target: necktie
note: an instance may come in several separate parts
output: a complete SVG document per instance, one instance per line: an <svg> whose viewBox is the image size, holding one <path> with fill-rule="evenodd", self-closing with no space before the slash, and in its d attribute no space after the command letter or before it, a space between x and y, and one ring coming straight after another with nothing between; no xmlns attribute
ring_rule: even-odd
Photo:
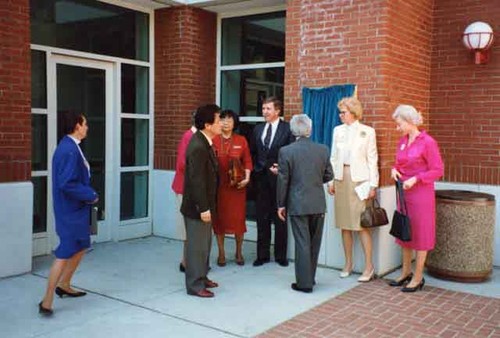
<svg viewBox="0 0 500 338"><path fill-rule="evenodd" d="M264 144L265 148L269 149L271 139L272 131L272 127L270 123L268 123L267 128L266 134L264 140Z"/></svg>

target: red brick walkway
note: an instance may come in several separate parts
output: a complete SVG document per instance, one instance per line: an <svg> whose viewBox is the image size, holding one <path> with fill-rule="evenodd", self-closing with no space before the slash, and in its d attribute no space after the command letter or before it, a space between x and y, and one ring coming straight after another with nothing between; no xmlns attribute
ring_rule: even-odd
<svg viewBox="0 0 500 338"><path fill-rule="evenodd" d="M305 337L309 338L330 337L480 337L496 338L500 337L500 299L484 297L427 286L421 291L411 294L403 294L399 288L389 287L384 280L377 280L370 283L362 284L330 300L275 327L259 336L263 338L280 337Z"/></svg>

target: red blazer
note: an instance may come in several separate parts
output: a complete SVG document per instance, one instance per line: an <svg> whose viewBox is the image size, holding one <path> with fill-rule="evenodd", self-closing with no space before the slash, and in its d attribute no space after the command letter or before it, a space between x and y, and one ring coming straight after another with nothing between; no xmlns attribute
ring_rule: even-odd
<svg viewBox="0 0 500 338"><path fill-rule="evenodd" d="M176 170L174 178L172 185L172 190L177 194L183 194L184 184L184 176L186 157L186 151L189 143L194 133L193 128L191 128L185 132L182 137L178 145L177 152L176 166Z"/></svg>

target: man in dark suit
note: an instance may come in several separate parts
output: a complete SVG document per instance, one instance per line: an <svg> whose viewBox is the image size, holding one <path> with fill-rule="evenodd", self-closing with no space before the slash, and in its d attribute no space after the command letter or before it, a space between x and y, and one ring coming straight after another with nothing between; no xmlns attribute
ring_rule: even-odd
<svg viewBox="0 0 500 338"><path fill-rule="evenodd" d="M282 266L288 266L287 253L287 227L286 222L281 220L277 217L276 196L276 181L278 170L278 152L280 148L291 143L294 139L288 123L283 121L279 118L282 108L281 102L276 97L271 97L263 101L262 110L266 123L259 124L254 129L251 142L251 148L254 166L253 179L257 187L256 207L258 236L257 241L257 258L252 265L256 266L260 266L270 261L271 225L272 221L275 226L275 240L274 251L275 261Z"/></svg>
<svg viewBox="0 0 500 338"><path fill-rule="evenodd" d="M292 133L298 140L293 143L280 149L278 160L279 167L278 171L277 192L278 215L284 222L287 212L290 217L291 226L295 241L295 264L296 282L291 285L293 290L311 293L315 280L315 276L323 229L326 206L323 184L333 180L333 171L330 162L330 152L326 146L314 143L309 139L312 129L312 122L305 114L294 115L290 123Z"/></svg>
<svg viewBox="0 0 500 338"><path fill-rule="evenodd" d="M211 246L212 220L216 212L217 189L218 179L218 168L216 156L212 148L212 139L217 135L221 134L221 127L219 115L220 109L217 105L206 105L198 108L195 117L195 126L198 130L192 137L186 151L186 157L183 201L182 199L181 212L184 217L186 229L186 267L185 275L187 294L202 297L213 297L214 293L208 290L219 285L207 278L208 268L208 261Z"/></svg>

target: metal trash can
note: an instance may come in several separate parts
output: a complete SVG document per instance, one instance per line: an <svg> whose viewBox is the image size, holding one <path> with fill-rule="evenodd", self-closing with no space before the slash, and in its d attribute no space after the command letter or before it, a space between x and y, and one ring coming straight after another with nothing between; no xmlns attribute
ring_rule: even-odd
<svg viewBox="0 0 500 338"><path fill-rule="evenodd" d="M426 263L428 273L439 278L463 282L480 282L488 279L491 274L493 265L493 249L495 218L495 196L490 194L458 190L436 190L436 247L429 253Z"/></svg>

